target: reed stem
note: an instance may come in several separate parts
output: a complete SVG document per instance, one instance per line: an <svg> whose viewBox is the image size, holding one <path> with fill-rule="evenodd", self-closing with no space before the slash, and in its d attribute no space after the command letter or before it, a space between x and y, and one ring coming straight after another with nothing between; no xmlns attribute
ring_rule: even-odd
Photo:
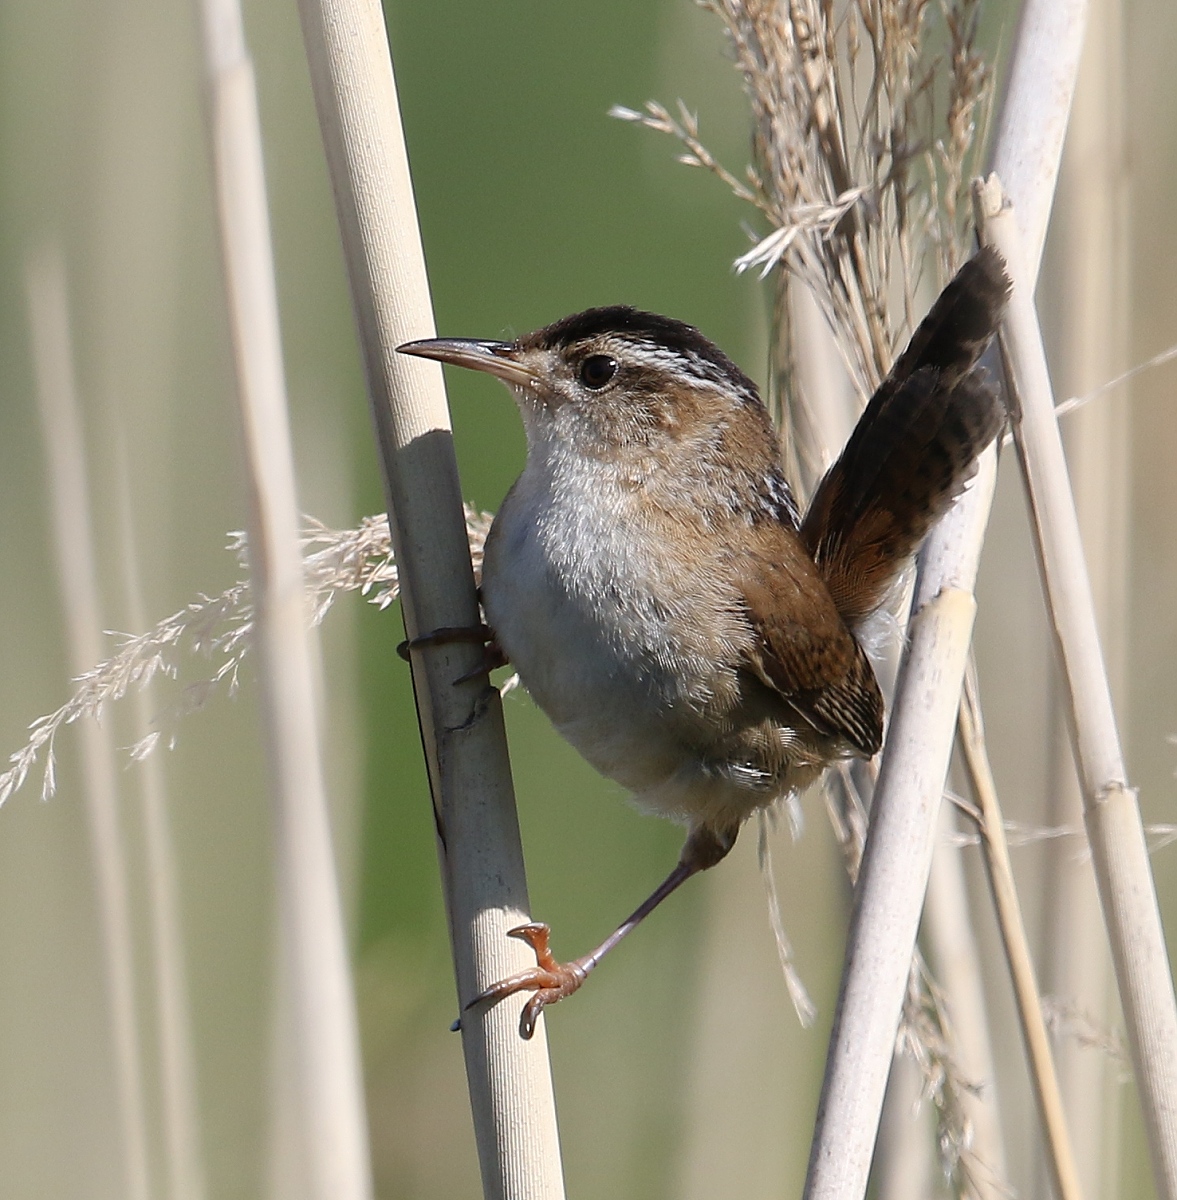
<svg viewBox="0 0 1177 1200"><path fill-rule="evenodd" d="M309 1200L368 1200L371 1189L367 1128L350 963L324 787L296 493L256 92L238 0L201 0L205 57L209 88L208 114L223 266L235 362L249 498L248 555L264 729L273 806L283 998L291 1014L291 1035L284 1052L293 1055L292 1081Z"/></svg>
<svg viewBox="0 0 1177 1200"><path fill-rule="evenodd" d="M1166 1200L1177 1196L1177 1004L1137 797L1127 779L1075 506L1053 402L1053 394L1017 224L998 178L977 187L980 235L1003 252L1016 285L1002 335L1014 435L1028 495L1038 557L1067 694L1072 737L1084 801L1084 815L1127 1028L1158 1195Z"/></svg>
<svg viewBox="0 0 1177 1200"><path fill-rule="evenodd" d="M377 0L299 0L303 31L348 269L402 590L402 609L409 638L442 627L473 627L480 622L440 365L395 353L399 343L434 335L432 310L383 14ZM429 773L460 1004L498 980L531 965L526 948L506 931L529 920L527 891L499 697L482 674L457 687L453 681L478 669L482 648L468 643L429 645L412 651L412 675ZM564 1188L543 1020L530 1042L519 1037L520 996L488 1008L462 1015L462 1039L485 1197L489 1200L561 1200Z"/></svg>

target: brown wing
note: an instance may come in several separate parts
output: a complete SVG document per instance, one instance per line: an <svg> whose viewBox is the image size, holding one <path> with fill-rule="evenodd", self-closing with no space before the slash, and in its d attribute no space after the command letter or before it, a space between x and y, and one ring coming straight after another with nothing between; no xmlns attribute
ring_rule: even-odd
<svg viewBox="0 0 1177 1200"><path fill-rule="evenodd" d="M783 700L789 709L823 736L844 738L860 755L873 756L882 744L883 702L869 661L839 614L826 587L794 532L774 522L765 522L739 540L738 560L733 565L754 639L745 656L747 669Z"/></svg>

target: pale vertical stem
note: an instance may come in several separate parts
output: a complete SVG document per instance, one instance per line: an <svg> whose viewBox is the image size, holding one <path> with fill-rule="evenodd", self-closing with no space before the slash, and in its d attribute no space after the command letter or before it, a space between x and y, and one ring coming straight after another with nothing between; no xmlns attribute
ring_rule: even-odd
<svg viewBox="0 0 1177 1200"><path fill-rule="evenodd" d="M210 91L209 118L221 244L249 488L249 568L275 831L279 923L285 969L285 994L292 1013L295 1088L308 1195L314 1200L365 1200L371 1193L367 1132L351 974L323 782L299 535L299 523L255 88L237 0L204 0L201 7Z"/></svg>
<svg viewBox="0 0 1177 1200"><path fill-rule="evenodd" d="M934 1174L934 1131L930 1106L924 1102L922 1076L913 1058L898 1050L893 1057L879 1134L880 1152L876 1159L871 1192L877 1200L909 1200L931 1194Z"/></svg>
<svg viewBox="0 0 1177 1200"><path fill-rule="evenodd" d="M765 1071L765 1055L795 1030L765 914L764 885L757 867L756 842L749 829L738 841L722 871L705 880L706 907L700 939L699 961L706 964L690 994L694 1007L692 1042L683 1100L684 1111L675 1182L669 1192L678 1200L707 1200L726 1195L765 1197L781 1193L783 1169L803 1143L795 1134L795 1090L781 1072ZM836 890L838 879L809 880L818 894L812 898L815 910L821 902L820 889ZM804 886L789 878L789 888L802 895ZM806 863L805 874L820 874Z"/></svg>
<svg viewBox="0 0 1177 1200"><path fill-rule="evenodd" d="M480 621L440 366L394 353L398 343L434 334L432 310L383 16L378 0L299 0L304 37L339 218L402 585L402 609L409 636L441 627L477 626ZM505 932L527 919L527 891L499 697L482 676L456 687L455 679L476 669L482 660L479 647L460 643L414 649L412 671L429 770L460 1002L492 983L531 964L524 946ZM518 1025L522 996L462 1017L463 1045L485 1195L516 1200L559 1200L563 1186L548 1055L542 1020L532 1041L521 1040Z"/></svg>
<svg viewBox="0 0 1177 1200"><path fill-rule="evenodd" d="M937 814L950 757L956 715L975 613L974 584L981 540L996 478L995 455L991 448L982 458L966 503L955 508L954 539L941 549L934 577L926 567L918 582L908 629L909 647L900 669L896 692L847 939L847 952L805 1190L806 1200L850 1200L864 1195L933 851ZM942 680L955 680L955 687L935 685ZM976 524L960 528L966 515Z"/></svg>
<svg viewBox="0 0 1177 1200"><path fill-rule="evenodd" d="M933 961L937 981L946 997L953 1038L952 1051L963 1079L977 1087L977 1093L962 1093L961 1101L974 1130L970 1155L980 1200L1002 1200L1008 1193L1005 1146L1000 1123L995 1060L989 1033L989 1021L980 955L972 920L961 849L953 842L957 830L953 805L942 804L923 920L925 944Z"/></svg>
<svg viewBox="0 0 1177 1200"><path fill-rule="evenodd" d="M1084 395L1122 372L1128 364L1131 307L1128 268L1129 169L1124 106L1123 11L1119 0L1095 0L1064 155L1054 236L1060 262L1051 279L1055 287L1057 385L1063 395ZM1131 520L1131 399L1121 393L1078 410L1063 423L1079 520L1112 690L1123 722L1130 607L1128 599ZM1048 843L1043 883L1045 925L1042 938L1044 989L1065 1004L1076 1004L1102 1027L1116 1019L1111 966L1094 878L1087 862L1065 840ZM1085 1192L1091 1197L1119 1195L1118 1155L1121 1097L1117 1068L1105 1054L1064 1035L1056 1044L1056 1062ZM1083 810L1061 703L1056 702L1049 826L1076 825Z"/></svg>
<svg viewBox="0 0 1177 1200"><path fill-rule="evenodd" d="M1046 1138L1047 1162L1055 1195L1061 1200L1080 1200L1082 1193L1064 1111L1031 954L1017 894L1005 834L1004 820L986 750L975 679L970 673L959 713L960 744L979 811L978 827L981 837L984 860L1013 987L1035 1097Z"/></svg>
<svg viewBox="0 0 1177 1200"><path fill-rule="evenodd" d="M809 465L805 475L799 479L805 498L811 497L819 479L851 434L862 406L849 377L832 332L809 288L798 285L789 289L795 335L794 358L797 379L796 390L803 402L812 430L812 444L806 447L802 462Z"/></svg>
<svg viewBox="0 0 1177 1200"><path fill-rule="evenodd" d="M1028 279L1037 280L1050 217L1086 28L1089 0L1023 0L1001 105L997 120L991 169L998 174L1017 209Z"/></svg>
<svg viewBox="0 0 1177 1200"><path fill-rule="evenodd" d="M1015 286L1002 337L1015 438L1030 503L1036 546L1068 699L1068 708L1097 883L1111 944L1158 1194L1165 1200L1177 1197L1177 1005L1136 793L1129 787L1098 633L1094 602L1083 555L1082 541L1053 402L1053 394L1017 228L1010 206L993 203L1001 196L999 180L989 182L983 236L1005 254Z"/></svg>
<svg viewBox="0 0 1177 1200"><path fill-rule="evenodd" d="M279 953L269 974L274 996L269 1011L269 1027L266 1031L270 1067L267 1080L267 1138L263 1195L269 1200L311 1200L311 1183L308 1179L307 1154L302 1137L301 1105L298 1082L299 1068L291 1048L295 1045L294 1004L285 983L289 970L286 953Z"/></svg>
<svg viewBox="0 0 1177 1200"><path fill-rule="evenodd" d="M163 766L159 756L151 753L137 765L144 834L146 876L158 1031L165 1166L170 1200L201 1200L205 1193L200 1126L178 880ZM130 475L125 453L120 453L119 502L124 582L129 628L147 629L128 482ZM151 686L135 689L135 742L151 732Z"/></svg>
<svg viewBox="0 0 1177 1200"><path fill-rule="evenodd" d="M981 457L977 479L930 535L921 555L906 656L900 672L848 938L847 952L804 1194L807 1200L858 1200L864 1193L930 865L937 809L946 775L975 607L973 592L980 550L992 500L996 455L992 448ZM1017 179L1020 199L1040 218L1025 234L1037 270L1078 64L1086 8L1084 0L1027 0L1015 45L993 163ZM1061 14L1067 27L1062 37L1052 27L1053 15ZM1033 154L1022 152L1023 138L1032 138Z"/></svg>
<svg viewBox="0 0 1177 1200"><path fill-rule="evenodd" d="M82 424L75 385L65 269L58 252L46 250L28 262L27 282L34 369L48 465L55 544L72 673L78 676L102 660L100 604ZM114 752L108 727L87 720L81 723L83 789L98 903L98 917L115 1074L115 1096L123 1145L125 1184L129 1200L148 1200L150 1194L149 1145L143 1088L141 1028L136 1005L134 949L124 845L120 828Z"/></svg>

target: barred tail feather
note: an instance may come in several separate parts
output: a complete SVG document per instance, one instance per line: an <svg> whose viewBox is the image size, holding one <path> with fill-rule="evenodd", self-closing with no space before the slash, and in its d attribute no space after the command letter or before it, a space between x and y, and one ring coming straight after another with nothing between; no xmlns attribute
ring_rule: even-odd
<svg viewBox="0 0 1177 1200"><path fill-rule="evenodd" d="M800 531L842 616L852 628L874 612L930 528L974 474L976 459L1002 428L1005 414L996 388L976 363L996 332L1011 288L1000 255L987 247L965 265L941 295L870 402L841 455L819 484Z"/></svg>

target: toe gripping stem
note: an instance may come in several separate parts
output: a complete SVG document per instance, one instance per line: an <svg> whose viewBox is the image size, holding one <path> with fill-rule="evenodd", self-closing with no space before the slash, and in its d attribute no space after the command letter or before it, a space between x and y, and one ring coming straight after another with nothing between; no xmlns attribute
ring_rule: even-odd
<svg viewBox="0 0 1177 1200"><path fill-rule="evenodd" d="M413 638L401 641L396 648L397 654L406 662L410 661L410 653L413 649L464 642L472 642L484 646L483 660L475 668L456 679L455 684L465 683L506 664L508 660L496 642L494 632L485 624L474 626L441 627Z"/></svg>
<svg viewBox="0 0 1177 1200"><path fill-rule="evenodd" d="M592 956L565 963L558 963L550 952L550 929L546 924L535 922L509 930L507 935L527 942L535 952L537 963L535 967L519 972L488 987L466 1005L463 1011L467 1012L478 1006L494 1004L517 992L530 990L535 992L524 1006L520 1018L520 1035L525 1040L532 1038L540 1014L544 1007L565 998L579 989L596 963ZM452 1027L455 1031L461 1028L461 1017Z"/></svg>
<svg viewBox="0 0 1177 1200"><path fill-rule="evenodd" d="M510 930L508 935L527 942L535 952L537 965L488 987L466 1006L465 1011L484 1003L495 1003L520 991L531 990L536 993L525 1004L520 1017L520 1034L526 1040L532 1037L540 1013L544 1007L567 997L580 988L597 964L650 913L690 877L718 863L732 849L739 827L717 830L702 826L691 831L677 865L648 898L592 952L567 963L557 963L550 951L550 928L544 923L529 923ZM461 1018L451 1028L460 1029Z"/></svg>

